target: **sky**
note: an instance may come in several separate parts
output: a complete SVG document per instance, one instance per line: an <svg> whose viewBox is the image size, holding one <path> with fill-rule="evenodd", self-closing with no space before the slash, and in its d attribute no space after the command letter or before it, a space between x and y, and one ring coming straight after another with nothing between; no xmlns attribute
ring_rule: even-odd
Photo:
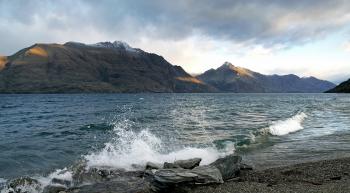
<svg viewBox="0 0 350 193"><path fill-rule="evenodd" d="M173 1L157 0L20 0L0 0L0 55L10 55L35 43L64 43L70 41L89 43L118 40L126 42L132 46L161 55L172 64L181 66L189 73L198 74L212 68L217 68L227 61L235 65L247 68L265 74L295 74L301 76L313 76L337 83L350 78L350 1L342 0L242 0L179 0Z"/></svg>

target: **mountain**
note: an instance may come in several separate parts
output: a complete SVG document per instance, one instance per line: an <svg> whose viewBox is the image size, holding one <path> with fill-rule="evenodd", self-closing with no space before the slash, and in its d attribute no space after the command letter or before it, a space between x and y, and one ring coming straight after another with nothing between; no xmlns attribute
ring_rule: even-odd
<svg viewBox="0 0 350 193"><path fill-rule="evenodd" d="M313 77L303 78L291 74L282 76L278 75L264 75L241 67L237 67L226 61L223 65L216 69L211 69L196 77L200 80L214 87L223 92L229 92L266 93L270 92L273 93L277 93L308 92L312 93L319 92L323 92L335 86L333 83L326 81L317 79Z"/></svg>
<svg viewBox="0 0 350 193"><path fill-rule="evenodd" d="M5 57L0 57L0 93L67 93L90 92L200 92L213 92L215 89L187 73L179 66L173 66L161 56L134 48L123 42L116 41L114 42L102 42L90 45L76 42L68 42L64 44L36 44L32 46L21 50L11 56Z"/></svg>
<svg viewBox="0 0 350 193"><path fill-rule="evenodd" d="M329 93L350 93L350 79L341 83L337 86L327 91Z"/></svg>
<svg viewBox="0 0 350 193"><path fill-rule="evenodd" d="M0 70L2 70L5 66L5 65L7 62L7 57L3 56L0 56Z"/></svg>

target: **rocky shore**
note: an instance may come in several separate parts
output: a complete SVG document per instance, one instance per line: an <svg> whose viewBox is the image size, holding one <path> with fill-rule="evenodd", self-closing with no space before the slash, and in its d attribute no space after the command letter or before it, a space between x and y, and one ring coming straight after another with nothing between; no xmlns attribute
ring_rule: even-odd
<svg viewBox="0 0 350 193"><path fill-rule="evenodd" d="M196 187L187 189L187 192L196 193L240 193L244 192L255 193L282 193L286 192L301 193L346 193L350 192L350 158L340 158L342 159L327 160L297 164L296 165L273 168L260 171L247 171L241 172L240 177L233 180L217 186Z"/></svg>
<svg viewBox="0 0 350 193"><path fill-rule="evenodd" d="M333 160L327 160L300 164L263 170L255 170L250 166L243 163L241 157L233 154L217 160L209 165L200 165L201 159L197 158L186 160L178 160L172 163L153 163L149 162L144 166L135 166L139 171L131 171L119 170L108 168L87 168L85 164L81 163L71 168L71 180L57 178L53 178L49 184L44 187L40 186L40 182L34 179L28 178L22 178L11 181L8 185L8 192L17 193L29 193L34 191L48 193L149 193L154 192L199 193L254 192L307 192L350 192L350 158L345 158Z"/></svg>

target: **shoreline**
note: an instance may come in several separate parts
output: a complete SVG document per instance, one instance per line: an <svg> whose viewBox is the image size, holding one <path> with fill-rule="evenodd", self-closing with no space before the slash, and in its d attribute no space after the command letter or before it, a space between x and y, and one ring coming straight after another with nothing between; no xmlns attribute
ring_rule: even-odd
<svg viewBox="0 0 350 193"><path fill-rule="evenodd" d="M300 192L304 193L313 192L322 192L326 193L335 192L350 192L350 157L326 160L308 162L285 166L270 168L261 170L257 169L249 171L242 171L240 177L231 180L222 184L218 185L196 186L173 192L207 193L226 193L257 192L261 193L280 192Z"/></svg>
<svg viewBox="0 0 350 193"><path fill-rule="evenodd" d="M131 171L103 169L99 169L93 168L86 171L85 164L77 165L74 170L71 181L59 178L53 178L48 185L43 187L38 180L26 177L17 179L8 184L7 189L0 192L11 192L21 193L22 188L31 192L58 193L152 193L158 192L175 193L240 193L244 192L255 193L280 193L284 192L303 193L312 193L316 192L327 193L346 193L350 192L350 157L307 162L291 165L274 167L265 169L257 168L253 168L245 163L241 156L231 154L208 165L203 165L199 166L201 159L197 158L186 160L180 160L173 163L166 163L162 166L149 162L144 170L136 171Z"/></svg>

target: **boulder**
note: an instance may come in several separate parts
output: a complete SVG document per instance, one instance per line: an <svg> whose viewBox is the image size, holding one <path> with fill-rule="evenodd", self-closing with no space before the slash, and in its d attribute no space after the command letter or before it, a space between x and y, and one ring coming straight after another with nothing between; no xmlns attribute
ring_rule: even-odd
<svg viewBox="0 0 350 193"><path fill-rule="evenodd" d="M182 168L187 169L192 169L198 166L199 166L200 163L202 159L200 158L192 158L194 159L182 160L178 160L173 163L176 165L177 165Z"/></svg>
<svg viewBox="0 0 350 193"><path fill-rule="evenodd" d="M73 177L72 175L73 181L72 183L76 185L87 183L92 183L104 181L108 180L112 178L118 177L118 175L126 173L129 173L124 170L124 169L104 168L92 168L86 169L86 167L79 167L81 168L76 168L73 172Z"/></svg>
<svg viewBox="0 0 350 193"><path fill-rule="evenodd" d="M107 177L110 171L101 169L93 168L91 168L87 170L84 169L80 170L73 174L73 184L77 184L90 183L98 182L106 180Z"/></svg>
<svg viewBox="0 0 350 193"><path fill-rule="evenodd" d="M158 191L165 191L180 185L189 185L197 183L204 184L219 184L224 183L220 171L214 166L199 166L192 170L180 168L166 169L161 169L155 172L153 177L154 179L152 183L153 187L153 190Z"/></svg>
<svg viewBox="0 0 350 193"><path fill-rule="evenodd" d="M59 185L48 185L50 186L46 186L43 191L43 193L59 193L66 190L67 188L65 186Z"/></svg>
<svg viewBox="0 0 350 193"><path fill-rule="evenodd" d="M38 181L38 180L27 177L21 177L23 178L19 178L12 180L7 186L7 190L8 188L9 192L20 193L26 192L27 190L35 192L40 192L42 189L41 185ZM25 189L25 191L22 191L22 189Z"/></svg>
<svg viewBox="0 0 350 193"><path fill-rule="evenodd" d="M218 168L222 175L223 180L225 181L236 177L239 175L241 162L242 159L241 156L237 156L232 154L227 156L226 157L217 159L217 160L209 165L214 166Z"/></svg>
<svg viewBox="0 0 350 193"><path fill-rule="evenodd" d="M199 166L190 171L198 175L198 178L196 179L196 183L208 184L217 183L224 183L221 172L220 173L219 169L214 166L209 166L205 165L207 166Z"/></svg>
<svg viewBox="0 0 350 193"><path fill-rule="evenodd" d="M164 162L163 168L165 169L180 168L182 168L180 166L173 163Z"/></svg>
<svg viewBox="0 0 350 193"><path fill-rule="evenodd" d="M163 168L161 164L157 163L149 162L147 162L145 168L147 170L158 169L162 169Z"/></svg>
<svg viewBox="0 0 350 193"><path fill-rule="evenodd" d="M193 173L189 170L184 169L180 168L175 168L171 169L161 169L155 172L154 176L154 180L157 182L159 182L165 184L176 184L186 182L195 182L195 180L198 176L197 174Z"/></svg>

